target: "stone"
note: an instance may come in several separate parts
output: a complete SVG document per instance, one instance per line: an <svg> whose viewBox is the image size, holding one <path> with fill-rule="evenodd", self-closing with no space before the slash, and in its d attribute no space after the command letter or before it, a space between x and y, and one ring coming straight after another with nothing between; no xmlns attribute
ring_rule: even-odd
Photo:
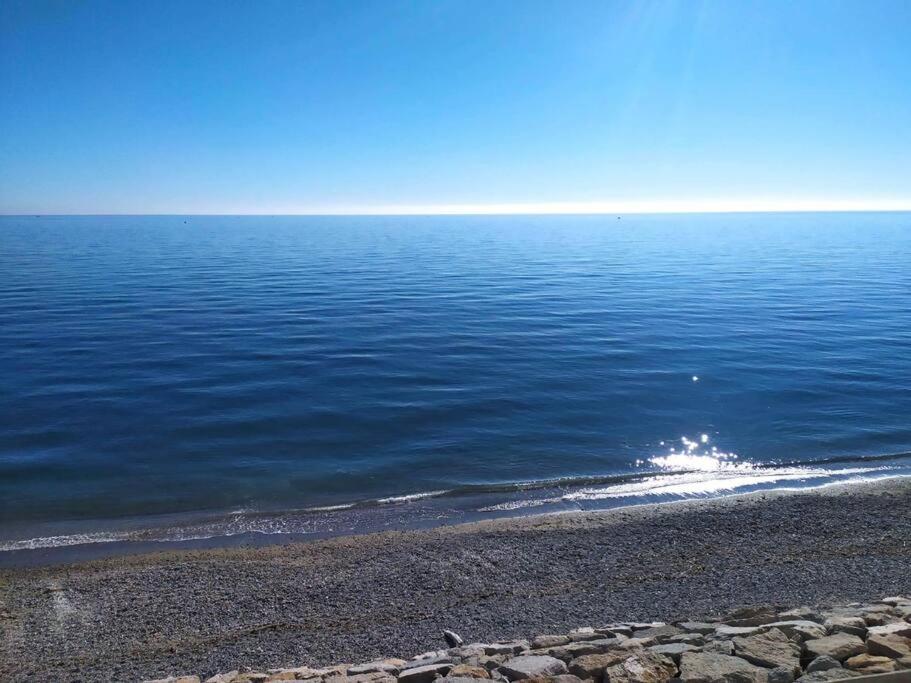
<svg viewBox="0 0 911 683"><path fill-rule="evenodd" d="M779 612L778 618L784 620L806 620L820 623L823 621L823 617L818 611L806 606L803 606L783 612Z"/></svg>
<svg viewBox="0 0 911 683"><path fill-rule="evenodd" d="M795 672L791 669L784 667L778 667L771 669L768 673L768 683L792 683L795 679Z"/></svg>
<svg viewBox="0 0 911 683"><path fill-rule="evenodd" d="M463 678L481 678L486 679L490 678L490 674L486 668L479 666L474 666L466 664L458 664L451 669L447 675L447 677L452 678L456 677Z"/></svg>
<svg viewBox="0 0 911 683"><path fill-rule="evenodd" d="M547 676L553 676L567 673L567 668L565 663L557 658L545 655L523 655L507 660L497 669L511 681Z"/></svg>
<svg viewBox="0 0 911 683"><path fill-rule="evenodd" d="M734 611L721 620L727 625L736 627L759 626L779 620L778 614L770 605L758 605L760 606L742 608Z"/></svg>
<svg viewBox="0 0 911 683"><path fill-rule="evenodd" d="M911 656L904 656L906 657L899 658L896 662L900 670L911 670Z"/></svg>
<svg viewBox="0 0 911 683"><path fill-rule="evenodd" d="M234 683L239 677L239 670L235 670L229 672L217 674L205 680L205 683Z"/></svg>
<svg viewBox="0 0 911 683"><path fill-rule="evenodd" d="M446 643L451 648L459 647L464 644L464 640L456 633L450 630L443 630L443 636Z"/></svg>
<svg viewBox="0 0 911 683"><path fill-rule="evenodd" d="M597 629L600 632L607 634L621 635L627 637L631 637L633 633L633 629L630 626L622 624L613 624Z"/></svg>
<svg viewBox="0 0 911 683"><path fill-rule="evenodd" d="M709 623L694 621L687 621L676 624L679 628L688 633L697 633L703 635L707 635L713 633L717 625Z"/></svg>
<svg viewBox="0 0 911 683"><path fill-rule="evenodd" d="M905 622L896 622L878 626L872 626L868 628L868 637L886 635L911 636L911 623Z"/></svg>
<svg viewBox="0 0 911 683"><path fill-rule="evenodd" d="M618 644L619 647L628 650L642 649L657 644L657 641L653 638L642 638L634 637L623 641Z"/></svg>
<svg viewBox="0 0 911 683"><path fill-rule="evenodd" d="M676 675L677 668L671 659L648 651L637 652L622 662L605 669L603 676L603 683L664 683Z"/></svg>
<svg viewBox="0 0 911 683"><path fill-rule="evenodd" d="M882 599L879 602L893 607L903 603L911 602L911 598L900 596L890 596Z"/></svg>
<svg viewBox="0 0 911 683"><path fill-rule="evenodd" d="M389 673L379 672L374 672L372 673L349 676L345 677L345 683L395 683L396 679L395 675Z"/></svg>
<svg viewBox="0 0 911 683"><path fill-rule="evenodd" d="M660 627L667 624L664 622L654 621L656 622L623 622L623 624L629 627L634 631Z"/></svg>
<svg viewBox="0 0 911 683"><path fill-rule="evenodd" d="M585 655L572 660L568 665L568 669L570 673L582 679L593 679L594 683L599 683L602 679L602 674L606 668L617 664L632 656L631 652L623 650L616 650L616 651L600 654L595 654Z"/></svg>
<svg viewBox="0 0 911 683"><path fill-rule="evenodd" d="M201 683L199 676L181 676L179 677L171 676L166 678L147 681L143 683Z"/></svg>
<svg viewBox="0 0 911 683"><path fill-rule="evenodd" d="M656 627L634 632L634 637L640 639L653 639L660 644L666 642L670 638L674 636L684 634L683 630L674 626L668 625Z"/></svg>
<svg viewBox="0 0 911 683"><path fill-rule="evenodd" d="M541 677L539 678L525 679L525 683L582 683L581 679L574 675L568 674L561 674L561 675Z"/></svg>
<svg viewBox="0 0 911 683"><path fill-rule="evenodd" d="M348 676L354 676L373 673L385 673L396 674L408 665L405 660L390 658L382 660L379 660L349 667L346 672ZM302 671L298 670L297 677L302 678Z"/></svg>
<svg viewBox="0 0 911 683"><path fill-rule="evenodd" d="M735 637L733 641L735 654L753 664L768 668L782 668L787 669L796 674L800 669L800 662L801 648L789 640L783 631L773 627L767 631L747 637Z"/></svg>
<svg viewBox="0 0 911 683"><path fill-rule="evenodd" d="M877 656L864 653L850 658L845 661L845 666L849 669L855 670L865 674L886 673L898 670L898 666L894 660L888 657Z"/></svg>
<svg viewBox="0 0 911 683"><path fill-rule="evenodd" d="M686 653L681 658L679 678L683 683L768 683L768 673L766 669L754 665L740 658L721 654L701 652L703 653Z"/></svg>
<svg viewBox="0 0 911 683"><path fill-rule="evenodd" d="M570 637L563 635L542 635L534 638L531 642L532 649L542 649L565 645L570 642Z"/></svg>
<svg viewBox="0 0 911 683"><path fill-rule="evenodd" d="M864 643L859 637L844 633L837 633L823 638L807 640L804 644L804 648L810 657L817 657L823 655L829 656L837 660L842 661L852 656L863 653L865 649Z"/></svg>
<svg viewBox="0 0 911 683"><path fill-rule="evenodd" d="M435 657L424 657L407 662L400 670L403 671L410 669L422 667L431 665L444 664L452 665L454 663L452 656L446 654Z"/></svg>
<svg viewBox="0 0 911 683"><path fill-rule="evenodd" d="M834 616L826 619L824 623L825 627L832 633L837 633L842 632L857 636L862 638L866 636L867 630L866 622L860 617L854 616Z"/></svg>
<svg viewBox="0 0 911 683"><path fill-rule="evenodd" d="M583 627L581 628L573 629L568 635L569 639L573 642L596 640L602 638L603 634L596 632L594 628L590 627Z"/></svg>
<svg viewBox="0 0 911 683"><path fill-rule="evenodd" d="M759 627L743 626L745 627L737 626L721 625L716 627L715 632L715 637L726 638L732 638L738 636L743 636L752 635L760 632Z"/></svg>
<svg viewBox="0 0 911 683"><path fill-rule="evenodd" d="M617 638L610 638L608 639L571 643L567 645L546 650L544 653L567 662L577 657L589 654L600 654L616 648L630 641Z"/></svg>
<svg viewBox="0 0 911 683"><path fill-rule="evenodd" d="M705 637L697 633L684 633L670 638L667 642L672 643L683 643L695 646L702 646L705 642Z"/></svg>
<svg viewBox="0 0 911 683"><path fill-rule="evenodd" d="M661 644L649 647L648 651L671 658L674 661L678 663L683 653L690 652L701 651L701 648L684 643L669 643L665 644Z"/></svg>
<svg viewBox="0 0 911 683"><path fill-rule="evenodd" d="M809 639L818 639L826 636L828 632L826 628L815 622L807 620L791 620L789 621L777 621L760 627L760 631L763 631L774 628L781 631L790 639L798 642L802 642Z"/></svg>
<svg viewBox="0 0 911 683"><path fill-rule="evenodd" d="M808 664L805 670L809 673L820 671L825 671L831 669L841 668L841 663L837 660L829 656L824 655L815 658Z"/></svg>
<svg viewBox="0 0 911 683"><path fill-rule="evenodd" d="M704 652L717 654L732 655L734 654L734 647L732 641L728 640L716 640L706 643L703 649Z"/></svg>
<svg viewBox="0 0 911 683"><path fill-rule="evenodd" d="M430 683L438 676L445 676L454 666L450 663L437 663L403 669L399 674L397 679L399 683Z"/></svg>
<svg viewBox="0 0 911 683"><path fill-rule="evenodd" d="M872 635L867 639L866 644L867 649L870 654L895 658L911 656L911 639L902 636L894 635Z"/></svg>
<svg viewBox="0 0 911 683"><path fill-rule="evenodd" d="M823 671L819 671L807 674L797 679L798 683L822 683L828 681L834 681L858 676L862 674L842 668L832 669Z"/></svg>

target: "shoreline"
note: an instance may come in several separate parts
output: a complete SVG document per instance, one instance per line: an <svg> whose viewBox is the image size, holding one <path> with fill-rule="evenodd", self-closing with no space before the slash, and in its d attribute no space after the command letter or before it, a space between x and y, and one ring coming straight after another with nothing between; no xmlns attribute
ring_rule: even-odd
<svg viewBox="0 0 911 683"><path fill-rule="evenodd" d="M5 614L0 652L0 677L8 681L79 676L80 680L139 680L187 670L212 674L245 666L273 667L328 664L386 656L405 656L437 646L442 628L453 628L471 640L518 637L614 620L707 616L747 604L816 604L829 601L870 600L911 590L911 479L899 478L859 484L837 484L811 491L779 491L597 511L501 518L424 530L401 530L255 548L171 550L56 566L0 570L0 611Z"/></svg>

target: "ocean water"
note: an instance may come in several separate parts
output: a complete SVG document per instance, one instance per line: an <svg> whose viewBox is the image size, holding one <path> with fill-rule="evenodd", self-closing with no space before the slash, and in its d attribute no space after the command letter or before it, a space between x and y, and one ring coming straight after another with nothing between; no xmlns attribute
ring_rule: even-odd
<svg viewBox="0 0 911 683"><path fill-rule="evenodd" d="M911 213L626 216L435 217L2 217L0 225L0 552L104 543L140 543L281 534L296 538L374 528L428 525L489 516L594 508L779 487L803 487L911 474Z"/></svg>

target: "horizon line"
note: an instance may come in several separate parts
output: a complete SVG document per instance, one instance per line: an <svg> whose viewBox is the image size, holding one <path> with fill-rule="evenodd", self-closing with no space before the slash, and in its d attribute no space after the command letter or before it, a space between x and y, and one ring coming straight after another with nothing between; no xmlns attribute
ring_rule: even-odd
<svg viewBox="0 0 911 683"><path fill-rule="evenodd" d="M166 211L135 212L121 211L50 211L0 212L2 216L11 217L38 216L314 216L432 216L551 215L625 215L724 213L806 213L901 212L911 211L911 199L855 200L803 200L781 201L759 200L685 200L606 202L574 202L471 204L378 205L358 207L343 207L333 206L305 208L278 206L271 211L256 207L230 207L224 210Z"/></svg>

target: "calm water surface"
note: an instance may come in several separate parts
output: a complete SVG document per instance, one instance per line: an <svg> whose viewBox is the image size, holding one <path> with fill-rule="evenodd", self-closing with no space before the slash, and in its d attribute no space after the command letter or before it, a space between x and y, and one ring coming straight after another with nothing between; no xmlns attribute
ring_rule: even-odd
<svg viewBox="0 0 911 683"><path fill-rule="evenodd" d="M911 459L890 456L911 451L911 214L760 214L608 217L40 217L0 217L0 550L129 538L140 532L153 540L257 531L322 532L350 527L369 513L385 525L506 512L595 507L627 502L910 473Z"/></svg>

